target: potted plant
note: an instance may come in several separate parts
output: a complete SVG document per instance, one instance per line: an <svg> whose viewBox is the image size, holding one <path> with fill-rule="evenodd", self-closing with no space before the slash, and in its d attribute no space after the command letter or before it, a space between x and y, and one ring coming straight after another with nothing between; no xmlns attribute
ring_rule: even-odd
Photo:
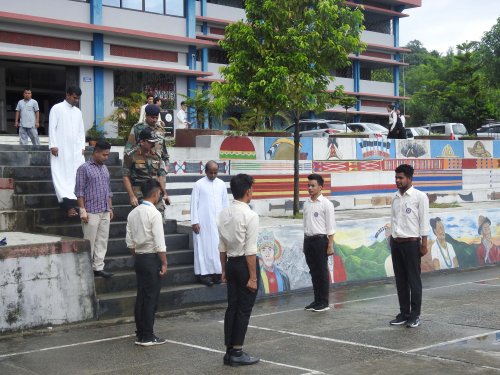
<svg viewBox="0 0 500 375"><path fill-rule="evenodd" d="M105 139L105 131L98 130L94 124L91 128L87 130L87 141L89 142L89 146L95 146L96 142L101 139Z"/></svg>

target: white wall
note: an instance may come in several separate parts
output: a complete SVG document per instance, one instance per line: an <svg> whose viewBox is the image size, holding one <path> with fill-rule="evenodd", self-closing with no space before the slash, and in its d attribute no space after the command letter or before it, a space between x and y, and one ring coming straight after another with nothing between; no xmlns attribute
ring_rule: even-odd
<svg viewBox="0 0 500 375"><path fill-rule="evenodd" d="M75 253L53 254L46 256L10 258L0 260L0 285L2 285L2 302L0 306L0 332L53 324L61 324L90 319L94 318L94 293L93 276L90 261L89 253Z"/></svg>
<svg viewBox="0 0 500 375"><path fill-rule="evenodd" d="M335 90L336 87L342 85L344 86L344 91L348 91L353 92L354 90L354 80L350 78L335 77L334 81L329 83L328 88L328 90Z"/></svg>
<svg viewBox="0 0 500 375"><path fill-rule="evenodd" d="M1 10L7 12L17 13L40 17L44 17L56 19L63 19L69 21L88 23L90 22L90 12L88 3L73 1L49 0L27 0L19 1L1 0Z"/></svg>
<svg viewBox="0 0 500 375"><path fill-rule="evenodd" d="M110 115L115 108L112 103L114 99L114 77L112 69L106 69L104 72L104 116L106 117ZM117 136L117 130L114 124L110 122L106 122L104 127L108 137L112 138Z"/></svg>
<svg viewBox="0 0 500 375"><path fill-rule="evenodd" d="M386 95L390 96L394 95L394 85L393 83L373 81L364 80L360 80L360 92L364 93L368 93L382 95Z"/></svg>
<svg viewBox="0 0 500 375"><path fill-rule="evenodd" d="M363 42L376 44L389 46L393 47L394 45L394 38L392 34L387 34L370 31L364 30L361 35L361 39Z"/></svg>
<svg viewBox="0 0 500 375"><path fill-rule="evenodd" d="M246 19L245 13L244 9L214 4L208 3L207 6L207 17L222 19L230 21L237 21Z"/></svg>

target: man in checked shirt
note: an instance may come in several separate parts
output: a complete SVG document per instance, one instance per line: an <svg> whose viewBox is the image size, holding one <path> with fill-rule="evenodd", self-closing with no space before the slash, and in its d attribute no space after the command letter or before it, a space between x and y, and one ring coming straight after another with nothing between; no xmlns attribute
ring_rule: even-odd
<svg viewBox="0 0 500 375"><path fill-rule="evenodd" d="M91 159L80 166L77 170L75 196L76 194L84 237L90 241L91 249L92 266L94 275L106 278L110 278L114 274L104 271L104 259L106 254L110 223L113 217L112 198L109 171L104 163L109 157L111 145L107 142L101 140L96 143Z"/></svg>

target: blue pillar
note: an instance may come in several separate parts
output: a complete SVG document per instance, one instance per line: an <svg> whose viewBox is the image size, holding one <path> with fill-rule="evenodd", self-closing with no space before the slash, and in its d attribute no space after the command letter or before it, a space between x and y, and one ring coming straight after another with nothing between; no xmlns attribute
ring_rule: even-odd
<svg viewBox="0 0 500 375"><path fill-rule="evenodd" d="M104 69L101 67L94 67L94 118L97 130L104 130L103 126L104 114ZM94 33L93 35L92 52L95 61L104 61L104 38L102 33ZM90 18L91 24L95 24L99 25L102 24L102 0L90 0Z"/></svg>
<svg viewBox="0 0 500 375"><path fill-rule="evenodd" d="M196 0L186 0L186 36L190 38L196 38ZM190 70L196 70L196 46L188 46L188 66ZM193 97L196 90L196 76L188 76L187 81L187 97ZM192 121L192 111L191 108L188 112L188 121ZM200 124L196 124L195 127L201 126Z"/></svg>

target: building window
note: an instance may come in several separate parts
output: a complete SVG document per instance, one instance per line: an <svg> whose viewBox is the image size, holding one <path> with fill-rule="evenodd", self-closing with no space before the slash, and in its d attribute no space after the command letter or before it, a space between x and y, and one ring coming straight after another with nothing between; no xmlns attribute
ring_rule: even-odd
<svg viewBox="0 0 500 375"><path fill-rule="evenodd" d="M392 23L391 19L381 15L366 12L364 16L364 21L363 23L367 31L369 31L387 34L391 34L392 30Z"/></svg>
<svg viewBox="0 0 500 375"><path fill-rule="evenodd" d="M184 1L182 0L165 0L165 4L166 14L170 15L183 17L184 15Z"/></svg>
<svg viewBox="0 0 500 375"><path fill-rule="evenodd" d="M245 5L245 1L243 0L207 0L207 3L210 3L220 5L228 6L232 7L241 8L243 9ZM198 1L200 0L196 0Z"/></svg>
<svg viewBox="0 0 500 375"><path fill-rule="evenodd" d="M164 1L162 0L145 0L145 11L155 13L163 14L164 12Z"/></svg>
<svg viewBox="0 0 500 375"><path fill-rule="evenodd" d="M103 0L102 3L102 4L106 6L119 7L121 6L120 1L121 0Z"/></svg>
<svg viewBox="0 0 500 375"><path fill-rule="evenodd" d="M108 6L141 11L162 14L184 17L184 0L103 0L103 5Z"/></svg>
<svg viewBox="0 0 500 375"><path fill-rule="evenodd" d="M140 92L158 97L162 99L162 108L167 109L175 109L176 93L176 81L175 76L171 74L150 72L129 71L123 70L114 70L114 97L125 97L129 95L133 92ZM119 102L114 104L118 106Z"/></svg>
<svg viewBox="0 0 500 375"><path fill-rule="evenodd" d="M124 8L136 10L143 10L143 1L141 0L122 0L122 7Z"/></svg>

